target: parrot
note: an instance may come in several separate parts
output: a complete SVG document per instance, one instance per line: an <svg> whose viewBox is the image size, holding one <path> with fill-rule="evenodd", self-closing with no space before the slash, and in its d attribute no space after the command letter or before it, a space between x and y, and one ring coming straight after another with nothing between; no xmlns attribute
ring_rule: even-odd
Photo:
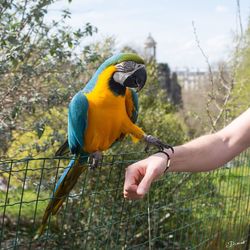
<svg viewBox="0 0 250 250"><path fill-rule="evenodd" d="M99 67L88 82L83 89L76 93L70 102L68 112L68 134L67 139L57 151L55 156L62 156L70 151L74 156L71 160L56 184L52 195L43 216L41 225L38 230L36 238L40 237L44 232L49 216L57 213L66 198L75 185L79 177L87 167L88 163L92 169L97 167L102 157L102 152L108 149L115 143L123 139L126 135L130 135L134 141L143 140L147 145L147 150L150 145L155 145L161 152L165 148L174 149L170 145L163 143L159 139L147 134L139 127L135 124L138 116L138 98L137 94L145 85L147 78L145 63L143 59L138 55L134 53L118 53L105 60Z"/></svg>

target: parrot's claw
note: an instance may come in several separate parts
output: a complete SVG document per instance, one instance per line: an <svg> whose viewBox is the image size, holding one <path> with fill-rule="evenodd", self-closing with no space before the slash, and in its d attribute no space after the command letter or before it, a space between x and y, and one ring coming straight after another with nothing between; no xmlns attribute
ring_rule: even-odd
<svg viewBox="0 0 250 250"><path fill-rule="evenodd" d="M145 152L148 152L150 145L152 145L156 146L159 150L159 151L163 151L165 149L170 149L174 154L174 150L172 146L164 143L159 140L159 139L154 137L150 135L146 135L144 138L144 139L146 143Z"/></svg>
<svg viewBox="0 0 250 250"><path fill-rule="evenodd" d="M99 151L97 151L91 154L90 155L88 159L89 167L89 168L93 170L98 167L98 166L102 159L102 153Z"/></svg>

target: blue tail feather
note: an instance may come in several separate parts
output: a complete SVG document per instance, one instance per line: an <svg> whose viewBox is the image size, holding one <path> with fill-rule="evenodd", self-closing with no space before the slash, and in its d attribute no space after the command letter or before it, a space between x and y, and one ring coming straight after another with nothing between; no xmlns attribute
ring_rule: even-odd
<svg viewBox="0 0 250 250"><path fill-rule="evenodd" d="M78 160L80 164L81 162L82 164L87 161L87 155L83 155L81 156L80 156L74 159L70 160L69 164L68 165L65 169L63 173L60 177L56 184L56 186L55 186L53 194L57 191L58 188L65 178L70 170L74 165L76 160Z"/></svg>
<svg viewBox="0 0 250 250"><path fill-rule="evenodd" d="M57 182L53 193L55 193L58 188L64 179L67 175L69 171L74 164L75 163L75 159L72 159L69 163L67 167L65 169L63 173Z"/></svg>

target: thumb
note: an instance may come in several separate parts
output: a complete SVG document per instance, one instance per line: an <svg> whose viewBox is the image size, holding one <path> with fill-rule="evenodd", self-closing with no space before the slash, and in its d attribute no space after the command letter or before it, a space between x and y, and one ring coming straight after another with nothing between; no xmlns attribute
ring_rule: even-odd
<svg viewBox="0 0 250 250"><path fill-rule="evenodd" d="M154 178L152 171L146 171L146 173L142 180L141 181L137 189L137 194L141 196L144 196L148 191Z"/></svg>

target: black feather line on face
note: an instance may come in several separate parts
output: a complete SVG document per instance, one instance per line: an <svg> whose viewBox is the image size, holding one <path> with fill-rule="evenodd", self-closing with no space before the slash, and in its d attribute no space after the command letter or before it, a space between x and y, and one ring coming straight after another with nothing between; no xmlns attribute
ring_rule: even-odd
<svg viewBox="0 0 250 250"><path fill-rule="evenodd" d="M110 89L114 94L119 96L120 95L124 96L126 91L126 87L121 85L122 84L117 83L113 78L113 76L112 76L109 81L109 87Z"/></svg>
<svg viewBox="0 0 250 250"><path fill-rule="evenodd" d="M131 61L126 61L122 62L118 64L116 64L117 71L124 72L129 72L133 71L136 67L137 64L135 62Z"/></svg>

